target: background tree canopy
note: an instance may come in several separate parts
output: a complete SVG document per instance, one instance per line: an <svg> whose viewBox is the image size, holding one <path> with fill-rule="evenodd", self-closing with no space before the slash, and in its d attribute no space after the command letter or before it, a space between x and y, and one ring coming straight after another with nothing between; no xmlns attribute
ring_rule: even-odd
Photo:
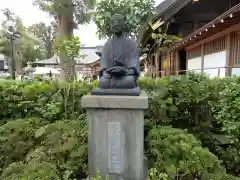
<svg viewBox="0 0 240 180"><path fill-rule="evenodd" d="M35 36L30 36L28 32L21 19L16 15L8 9L4 9L3 12L6 17L6 19L2 24L3 29L1 29L0 34L0 53L4 54L8 59L12 59L12 45L10 41L10 36L11 36L7 31L9 22L13 22L12 24L16 30L20 33L20 38L14 41L13 40L14 46L14 54L16 66L16 70L19 71L30 61L32 62L43 57L44 47L41 46L40 40L34 37Z"/></svg>
<svg viewBox="0 0 240 180"><path fill-rule="evenodd" d="M110 19L113 14L117 13L125 15L126 21L126 31L128 34L132 34L132 33L136 35L137 33L138 28L150 21L155 9L154 7L155 1L153 0L122 0L118 1L114 0L103 0L98 3L97 2L96 10L96 14L94 20L96 24L98 29L97 33L98 33L99 38L105 38L111 36L110 27Z"/></svg>
<svg viewBox="0 0 240 180"><path fill-rule="evenodd" d="M95 4L95 0L35 0L35 4L40 7L40 9L47 12L55 18L57 25L56 41L59 42L63 41L67 39L68 42L73 39L73 29L77 27L78 24L83 24L89 22L91 16L91 12L88 10L93 8ZM62 76L64 80L69 81L70 81L76 78L75 63L76 65L76 63L74 59L75 58L69 57L64 52L60 52L59 55L60 59L60 63L62 71ZM73 43L75 42L71 43L69 44L75 44Z"/></svg>
<svg viewBox="0 0 240 180"><path fill-rule="evenodd" d="M41 44L43 47L44 45L45 53L45 58L51 58L53 55L53 42L56 35L56 30L57 26L55 22L54 22L50 25L46 25L45 23L41 22L40 23L34 24L29 27L28 28L28 32L36 37L42 41Z"/></svg>
<svg viewBox="0 0 240 180"><path fill-rule="evenodd" d="M95 6L95 0L34 0L34 4L40 7L42 10L47 12L51 14L56 20L60 20L61 16L63 15L68 17L71 15L75 24L75 25L82 24L89 22L91 15L91 14L88 10Z"/></svg>

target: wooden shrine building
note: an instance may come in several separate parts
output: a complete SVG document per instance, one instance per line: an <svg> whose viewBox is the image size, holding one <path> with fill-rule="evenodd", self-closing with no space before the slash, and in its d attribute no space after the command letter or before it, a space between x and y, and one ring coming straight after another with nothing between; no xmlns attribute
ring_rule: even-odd
<svg viewBox="0 0 240 180"><path fill-rule="evenodd" d="M173 45L168 52L161 54L156 49L145 58L142 62L145 70L153 76L165 76L182 74L188 71L193 70L199 72L205 72L213 76L223 77L229 75L240 75L240 0L166 0L157 7L158 13L153 20L155 22L160 23L160 26L167 26L167 33L170 34L179 36L181 40ZM143 46L147 44L154 45L154 40L149 37L149 29L146 29L140 33L140 42Z"/></svg>

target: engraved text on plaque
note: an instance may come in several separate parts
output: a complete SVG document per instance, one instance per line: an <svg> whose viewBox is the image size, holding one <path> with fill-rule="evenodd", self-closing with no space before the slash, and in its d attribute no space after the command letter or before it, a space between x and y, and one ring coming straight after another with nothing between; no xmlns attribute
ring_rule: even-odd
<svg viewBox="0 0 240 180"><path fill-rule="evenodd" d="M108 165L109 173L121 173L121 137L120 139L121 133L121 126L120 122L108 122Z"/></svg>

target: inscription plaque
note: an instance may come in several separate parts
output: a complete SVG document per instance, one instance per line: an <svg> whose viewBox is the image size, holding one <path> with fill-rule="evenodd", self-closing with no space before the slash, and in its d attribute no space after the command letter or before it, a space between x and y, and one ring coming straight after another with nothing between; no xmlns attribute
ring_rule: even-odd
<svg viewBox="0 0 240 180"><path fill-rule="evenodd" d="M114 173L118 174L121 173L121 137L121 126L120 122L108 122L108 166L109 172L107 173Z"/></svg>

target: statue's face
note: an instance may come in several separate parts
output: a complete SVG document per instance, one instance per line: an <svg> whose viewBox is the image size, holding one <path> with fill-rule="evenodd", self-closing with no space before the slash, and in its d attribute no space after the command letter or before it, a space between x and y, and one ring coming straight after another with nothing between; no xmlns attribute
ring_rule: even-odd
<svg viewBox="0 0 240 180"><path fill-rule="evenodd" d="M123 32L124 26L124 18L123 16L119 14L116 14L112 16L111 21L112 32L116 34L119 33Z"/></svg>

